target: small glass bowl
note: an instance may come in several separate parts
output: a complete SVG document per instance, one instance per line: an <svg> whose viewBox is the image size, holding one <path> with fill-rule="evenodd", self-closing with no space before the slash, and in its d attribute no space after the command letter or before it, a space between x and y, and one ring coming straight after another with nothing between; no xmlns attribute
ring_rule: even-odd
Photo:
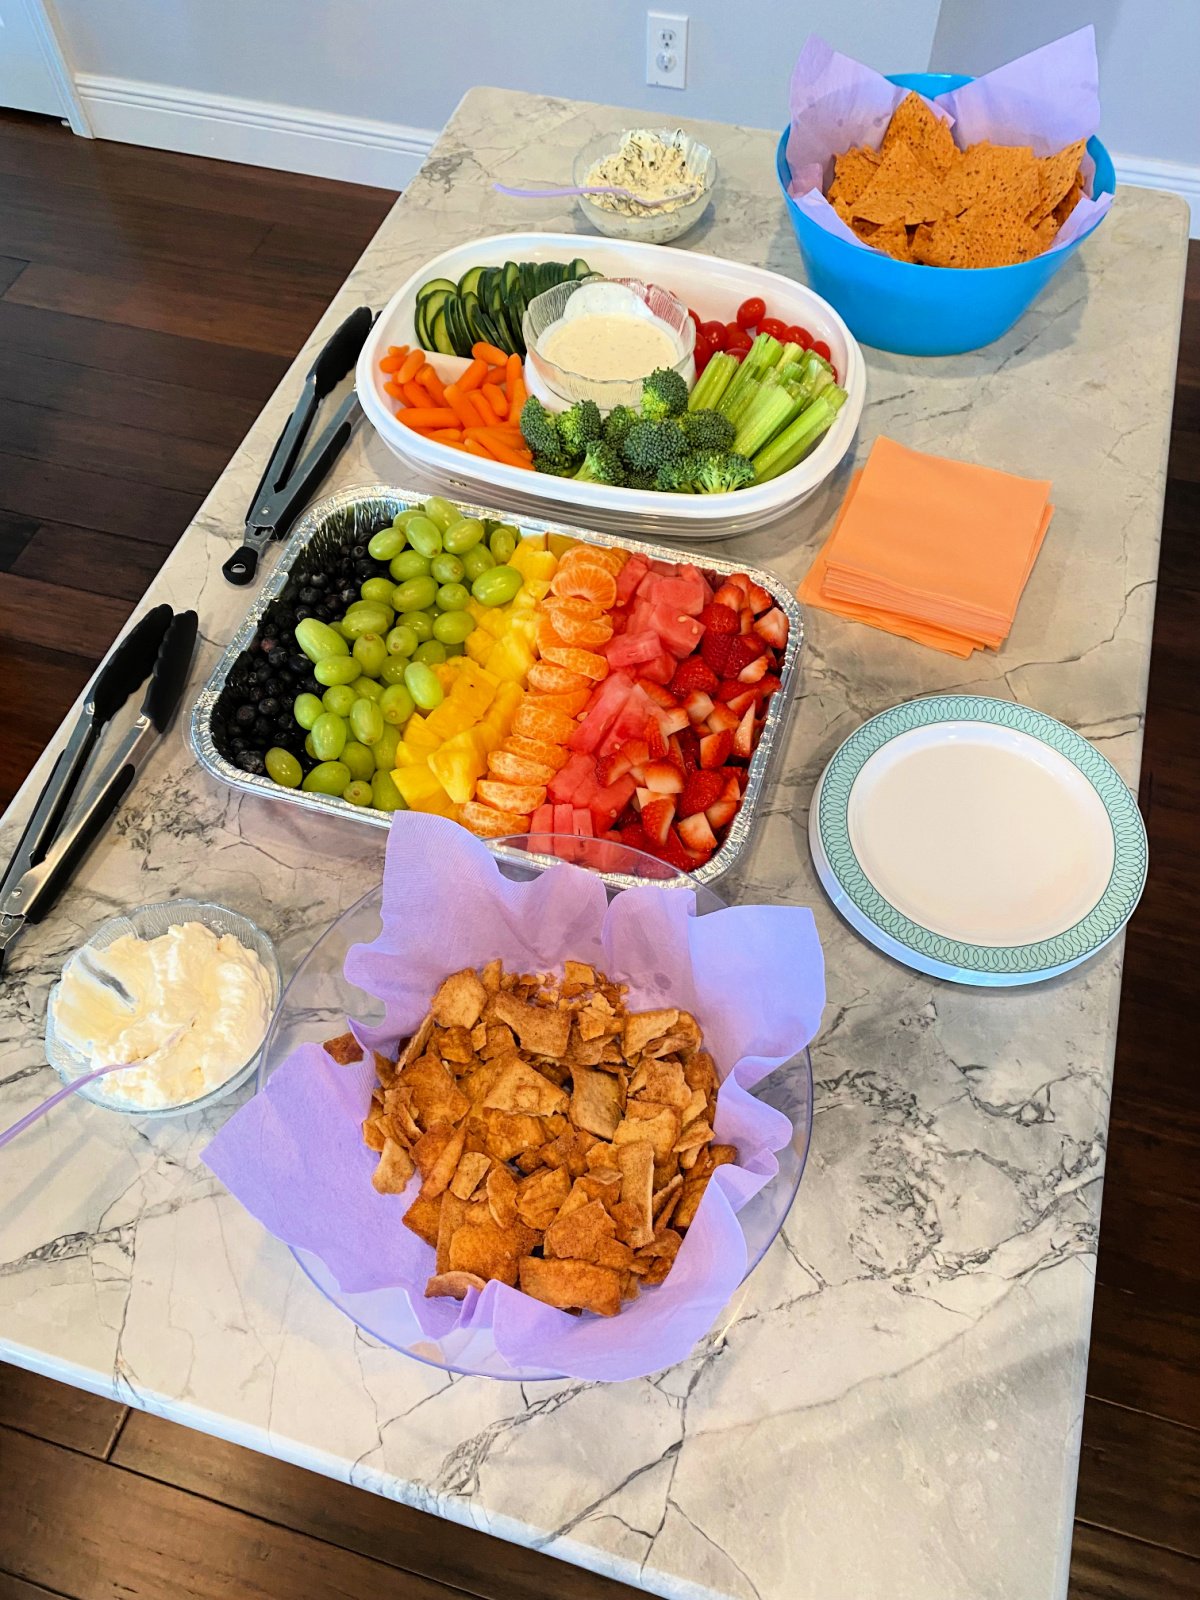
<svg viewBox="0 0 1200 1600"><path fill-rule="evenodd" d="M644 243L664 244L681 236L697 223L710 204L717 176L717 161L711 149L683 133L681 142L689 178L701 190L696 198L674 210L649 210L635 217L599 205L594 198L578 196L578 205L585 219L599 232L612 237ZM584 145L575 157L572 182L578 187L590 184L590 174L597 163L617 153L631 129L601 134ZM667 144L681 133L677 129L649 129Z"/></svg>
<svg viewBox="0 0 1200 1600"><path fill-rule="evenodd" d="M76 1091L82 1097L108 1110L145 1118L164 1118L207 1109L242 1085L254 1071L280 1002L283 984L279 963L271 940L248 918L214 903L183 899L162 903L147 904L108 919L68 960L72 961L85 952L101 952L122 936L131 934L146 940L161 936L172 926L198 921L218 935L230 934L259 958L267 972L270 989L269 1012L262 1039L247 1060L219 1086L192 1100L163 1107L141 1107L105 1094L106 1077ZM58 1037L55 1025L55 1008L60 985L56 983L49 994L45 1041L47 1060L66 1084L91 1070L91 1063Z"/></svg>
<svg viewBox="0 0 1200 1600"><path fill-rule="evenodd" d="M696 326L685 305L669 290L632 278L617 278L594 274L585 279L557 285L532 299L523 316L522 331L528 353L528 364L541 386L569 405L580 399L593 399L604 413L619 405L639 405L645 373L634 379L595 379L559 366L542 353L539 343L548 330L561 320L568 303L579 290L591 285L612 283L628 290L645 303L652 315L674 334L682 354L673 364L690 388L695 377L694 355Z"/></svg>

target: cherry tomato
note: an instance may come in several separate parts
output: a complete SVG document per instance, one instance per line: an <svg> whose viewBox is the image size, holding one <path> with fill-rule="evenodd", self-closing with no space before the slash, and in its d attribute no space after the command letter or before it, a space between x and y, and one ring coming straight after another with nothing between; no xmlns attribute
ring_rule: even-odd
<svg viewBox="0 0 1200 1600"><path fill-rule="evenodd" d="M752 342L750 334L735 323L730 323L727 327L727 336L725 348L728 352L744 352L750 349Z"/></svg>
<svg viewBox="0 0 1200 1600"><path fill-rule="evenodd" d="M701 330L702 324L701 319L698 313L694 309L688 308L688 316L694 321L697 331Z"/></svg>
<svg viewBox="0 0 1200 1600"><path fill-rule="evenodd" d="M758 326L766 311L765 303L760 297L751 297L744 301L739 307L736 314L736 325L744 331Z"/></svg>
<svg viewBox="0 0 1200 1600"><path fill-rule="evenodd" d="M714 347L706 337L699 335L695 340L694 357L697 375L701 373L714 352Z"/></svg>
<svg viewBox="0 0 1200 1600"><path fill-rule="evenodd" d="M786 331L787 342L797 344L806 350L812 346L812 337L806 329L799 325L790 325Z"/></svg>
<svg viewBox="0 0 1200 1600"><path fill-rule="evenodd" d="M827 361L831 361L831 353L829 345L824 340L814 340L811 345L813 352Z"/></svg>
<svg viewBox="0 0 1200 1600"><path fill-rule="evenodd" d="M771 317L764 317L758 322L758 335L766 334L782 342L786 339L786 325L779 319Z"/></svg>
<svg viewBox="0 0 1200 1600"><path fill-rule="evenodd" d="M725 325L716 320L706 322L700 325L700 334L709 341L714 350L723 350L726 346L728 338L728 331Z"/></svg>

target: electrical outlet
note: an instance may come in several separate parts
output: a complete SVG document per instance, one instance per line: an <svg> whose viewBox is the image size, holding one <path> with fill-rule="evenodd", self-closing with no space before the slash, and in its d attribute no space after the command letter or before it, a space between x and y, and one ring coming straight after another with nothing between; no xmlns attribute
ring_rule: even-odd
<svg viewBox="0 0 1200 1600"><path fill-rule="evenodd" d="M684 15L647 12L646 65L646 82L651 85L679 89L686 88L687 48L689 17Z"/></svg>

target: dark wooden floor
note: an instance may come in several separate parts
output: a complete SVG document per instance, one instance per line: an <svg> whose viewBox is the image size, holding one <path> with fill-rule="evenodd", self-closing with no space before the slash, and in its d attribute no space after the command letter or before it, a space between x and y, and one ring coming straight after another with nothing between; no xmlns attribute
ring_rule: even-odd
<svg viewBox="0 0 1200 1600"><path fill-rule="evenodd" d="M0 678L4 691L0 805L8 800L391 203L383 192L74 139L52 122L0 113ZM1200 1089L1194 1026L1200 874L1194 819L1200 760L1200 246L1193 245L1178 384L1142 794L1153 846L1151 882L1128 941L1072 1575L1072 1600L1179 1600L1200 1594ZM0 1365L0 1599L225 1600L232 1595L292 1600L388 1592L423 1600L464 1592L491 1600L612 1600L632 1592L538 1556L61 1386Z"/></svg>

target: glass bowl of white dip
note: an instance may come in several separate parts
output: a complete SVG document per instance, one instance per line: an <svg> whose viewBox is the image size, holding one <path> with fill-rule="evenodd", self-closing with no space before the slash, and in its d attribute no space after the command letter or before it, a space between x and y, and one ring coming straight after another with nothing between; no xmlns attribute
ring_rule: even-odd
<svg viewBox="0 0 1200 1600"><path fill-rule="evenodd" d="M638 406L643 380L657 368L674 368L690 387L695 377L695 324L683 302L667 289L632 278L592 277L559 285L531 299L523 317L523 334L527 348L527 381L531 392L568 404L590 398L605 412L618 405Z"/></svg>
<svg viewBox="0 0 1200 1600"><path fill-rule="evenodd" d="M70 956L49 996L45 1041L47 1058L65 1084L128 1053L142 1058L126 1071L111 1073L78 1090L79 1095L106 1109L154 1119L204 1110L237 1089L253 1073L282 993L282 976L272 941L248 917L214 903L180 899L139 907L108 919ZM121 1024L126 1048L115 1055L104 1050ZM121 975L142 1003L134 1009L121 997Z"/></svg>
<svg viewBox="0 0 1200 1600"><path fill-rule="evenodd" d="M648 200L690 192L694 198L651 209L639 207L636 201L616 196L578 196L579 207L588 224L607 236L644 243L665 244L681 236L698 222L711 202L717 175L717 160L710 149L679 128L611 131L590 140L575 156L572 183L577 186L610 185L622 187Z"/></svg>

